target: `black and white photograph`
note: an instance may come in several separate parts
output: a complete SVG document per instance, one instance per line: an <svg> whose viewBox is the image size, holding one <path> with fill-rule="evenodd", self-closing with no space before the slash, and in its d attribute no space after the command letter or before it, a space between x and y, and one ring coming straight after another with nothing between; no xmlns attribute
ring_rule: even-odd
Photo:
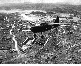
<svg viewBox="0 0 81 66"><path fill-rule="evenodd" d="M81 64L81 0L0 0L0 64Z"/></svg>

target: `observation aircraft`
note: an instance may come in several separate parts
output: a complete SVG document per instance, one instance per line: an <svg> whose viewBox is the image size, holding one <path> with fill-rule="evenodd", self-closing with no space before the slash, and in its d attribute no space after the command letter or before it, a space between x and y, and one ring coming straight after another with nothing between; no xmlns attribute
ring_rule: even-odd
<svg viewBox="0 0 81 66"><path fill-rule="evenodd" d="M50 23L41 23L40 26L31 27L30 30L34 33L44 32L50 30L59 26L60 26L59 22L59 18L58 15L54 23L48 24ZM53 19L53 21L54 21L54 20Z"/></svg>
<svg viewBox="0 0 81 66"><path fill-rule="evenodd" d="M35 40L31 43L34 44L34 42L37 38L35 37L37 37L36 33L40 33L50 30L54 28L56 28L60 26L60 24L61 24L63 23L59 23L59 17L57 16L56 20L53 20L53 23L42 23L38 26L30 27L30 32L31 30L34 34L34 38ZM31 39L27 39L21 44L24 45L30 41L28 40L33 40ZM43 35L42 36L43 38Z"/></svg>

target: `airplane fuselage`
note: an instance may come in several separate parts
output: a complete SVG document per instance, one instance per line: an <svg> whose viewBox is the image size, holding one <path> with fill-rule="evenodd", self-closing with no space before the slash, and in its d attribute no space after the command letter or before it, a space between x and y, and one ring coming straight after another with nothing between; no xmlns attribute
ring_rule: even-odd
<svg viewBox="0 0 81 66"><path fill-rule="evenodd" d="M59 25L52 24L54 25L47 25L39 26L31 27L30 30L34 33L43 32L53 29L51 28L55 28Z"/></svg>
<svg viewBox="0 0 81 66"><path fill-rule="evenodd" d="M41 23L40 26L31 27L30 30L34 33L43 32L53 29L51 28L55 28L59 26L59 21L59 17L57 15L56 21L55 19L54 23L58 23L58 24L51 24L45 23Z"/></svg>

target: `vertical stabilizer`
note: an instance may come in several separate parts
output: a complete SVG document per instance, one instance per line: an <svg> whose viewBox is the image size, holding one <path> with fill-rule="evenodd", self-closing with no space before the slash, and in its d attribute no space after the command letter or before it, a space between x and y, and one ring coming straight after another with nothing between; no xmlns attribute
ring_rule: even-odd
<svg viewBox="0 0 81 66"><path fill-rule="evenodd" d="M59 25L60 27L59 21L59 17L57 16L56 20L53 20L54 24L51 26L54 28L58 27Z"/></svg>
<svg viewBox="0 0 81 66"><path fill-rule="evenodd" d="M59 18L58 15L54 23L59 23Z"/></svg>

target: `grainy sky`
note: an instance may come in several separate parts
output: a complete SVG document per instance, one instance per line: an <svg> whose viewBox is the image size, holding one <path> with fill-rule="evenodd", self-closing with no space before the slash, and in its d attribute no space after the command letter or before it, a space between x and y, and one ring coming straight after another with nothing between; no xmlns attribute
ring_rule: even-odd
<svg viewBox="0 0 81 66"><path fill-rule="evenodd" d="M9 3L22 3L26 2L37 3L66 3L75 4L76 5L81 4L81 0L0 0L0 4Z"/></svg>

